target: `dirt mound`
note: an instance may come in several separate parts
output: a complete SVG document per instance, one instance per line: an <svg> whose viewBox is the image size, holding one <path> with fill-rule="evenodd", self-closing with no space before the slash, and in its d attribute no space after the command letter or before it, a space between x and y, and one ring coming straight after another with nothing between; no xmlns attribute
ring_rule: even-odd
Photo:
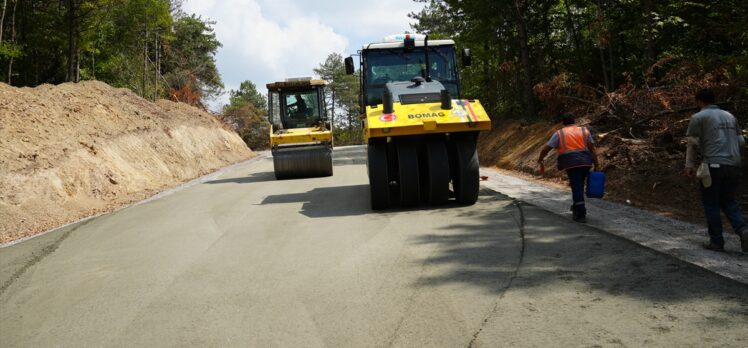
<svg viewBox="0 0 748 348"><path fill-rule="evenodd" d="M153 103L143 99L126 89L116 89L100 82L91 81L77 84L45 85L34 88L16 88L0 83L0 243L6 243L88 216L108 211L233 163L249 158L252 154L237 134L210 115L190 106L163 100Z"/></svg>

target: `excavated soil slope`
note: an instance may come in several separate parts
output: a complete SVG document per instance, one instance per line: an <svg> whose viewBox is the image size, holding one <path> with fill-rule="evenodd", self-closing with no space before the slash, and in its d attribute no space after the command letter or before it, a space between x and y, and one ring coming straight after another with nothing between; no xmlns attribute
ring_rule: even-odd
<svg viewBox="0 0 748 348"><path fill-rule="evenodd" d="M58 86L44 85L34 88L16 88L0 83L0 243L5 243L50 229L81 218L109 211L230 164L250 158L252 154L238 135L207 113L187 105L168 101L148 102L126 89L115 89L103 83L92 81Z"/></svg>
<svg viewBox="0 0 748 348"><path fill-rule="evenodd" d="M697 184L685 179L682 174L685 155L682 146L674 149L655 145L648 140L634 143L610 136L601 138L595 127L591 127L596 139L601 166L607 177L605 199L628 204L694 223L704 223ZM512 171L528 179L540 180L568 187L566 174L557 170L555 150L546 160L546 172L540 175L536 161L543 145L561 125L547 122L528 123L520 121L500 121L492 131L481 135L479 142L479 154L482 166L492 166ZM748 201L744 188L740 193L740 199L743 203ZM748 207L744 204L743 211Z"/></svg>

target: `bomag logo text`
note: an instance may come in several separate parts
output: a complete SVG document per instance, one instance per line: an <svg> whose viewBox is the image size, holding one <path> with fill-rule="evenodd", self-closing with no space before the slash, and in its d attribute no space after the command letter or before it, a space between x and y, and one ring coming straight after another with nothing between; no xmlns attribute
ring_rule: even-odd
<svg viewBox="0 0 748 348"><path fill-rule="evenodd" d="M434 113L429 113L409 114L408 117L410 119L431 118L440 117L444 117L447 115L443 112L432 112Z"/></svg>

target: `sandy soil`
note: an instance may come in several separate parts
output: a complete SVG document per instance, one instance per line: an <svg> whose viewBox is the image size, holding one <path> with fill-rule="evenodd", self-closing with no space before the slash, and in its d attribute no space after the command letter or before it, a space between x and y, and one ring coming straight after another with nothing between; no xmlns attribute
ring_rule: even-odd
<svg viewBox="0 0 748 348"><path fill-rule="evenodd" d="M0 83L0 243L5 243L50 229L81 218L109 211L230 164L249 158L253 154L234 132L210 115L192 107L163 100L153 103L143 99L126 89L116 89L100 82L92 81L58 86L44 85L34 88L16 88Z"/></svg>

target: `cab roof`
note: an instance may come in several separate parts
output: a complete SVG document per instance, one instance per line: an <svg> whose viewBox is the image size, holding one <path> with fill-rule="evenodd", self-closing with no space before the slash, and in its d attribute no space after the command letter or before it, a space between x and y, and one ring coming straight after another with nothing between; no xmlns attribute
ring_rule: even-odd
<svg viewBox="0 0 748 348"><path fill-rule="evenodd" d="M373 43L363 46L362 50L390 49L393 48L404 48L404 41L392 41L394 42L389 42ZM455 45L455 41L448 39L444 40L429 40L429 46L451 46ZM424 47L424 40L415 40L415 47Z"/></svg>
<svg viewBox="0 0 748 348"><path fill-rule="evenodd" d="M326 81L322 80L307 78L291 78L284 81L276 82L267 84L266 87L269 91L279 91L283 89L296 89L305 87L326 86Z"/></svg>

